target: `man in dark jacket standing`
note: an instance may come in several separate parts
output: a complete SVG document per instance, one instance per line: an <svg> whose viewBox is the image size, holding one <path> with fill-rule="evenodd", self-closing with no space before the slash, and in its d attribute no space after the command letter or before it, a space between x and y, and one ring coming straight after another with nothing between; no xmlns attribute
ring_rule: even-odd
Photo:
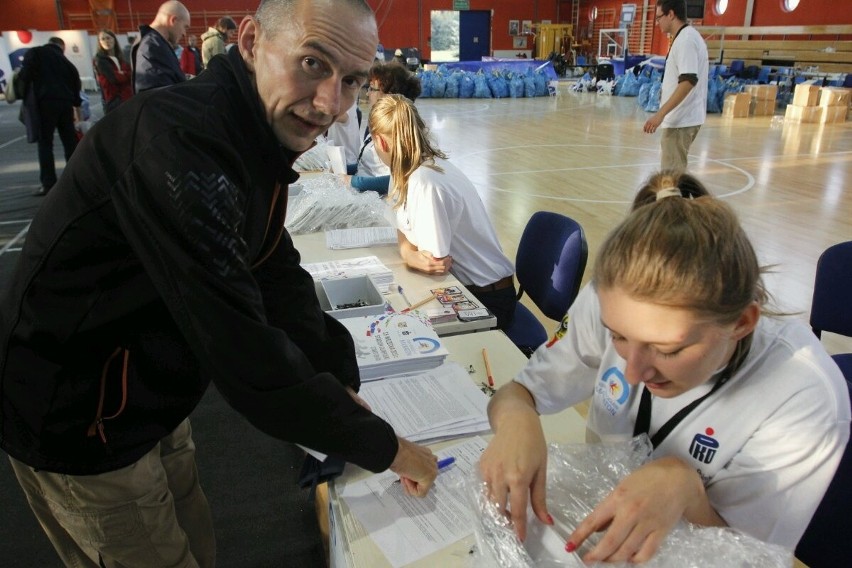
<svg viewBox="0 0 852 568"><path fill-rule="evenodd" d="M176 0L169 0L160 6L153 22L149 25L139 26L140 41L133 45L131 52L134 91L138 93L149 89L172 85L186 80L186 75L181 68L174 50L190 25L190 13L182 3Z"/></svg>
<svg viewBox="0 0 852 568"><path fill-rule="evenodd" d="M77 139L74 123L80 120L81 92L81 81L77 69L64 55L65 43L60 37L51 37L45 45L28 50L24 56L22 69L19 76L26 90L33 89L38 119L37 137L41 187L34 194L44 196L57 181L53 149L54 132L58 131L67 163L77 146Z"/></svg>
<svg viewBox="0 0 852 568"><path fill-rule="evenodd" d="M353 340L344 327L321 310L310 275L300 267L300 256L284 227L288 184L299 178L291 165L333 121L347 112L367 78L378 37L375 19L365 0L263 0L256 14L240 23L237 47L192 81L137 95L96 124L82 140L76 156L34 218L17 269L0 303L0 442L37 517L66 566L212 566L216 558L210 511L198 480L189 416L212 380L229 404L265 433L379 472L388 468L400 475L404 490L424 496L437 476L437 460L430 450L397 437L390 425L371 413L356 394L360 384Z"/></svg>

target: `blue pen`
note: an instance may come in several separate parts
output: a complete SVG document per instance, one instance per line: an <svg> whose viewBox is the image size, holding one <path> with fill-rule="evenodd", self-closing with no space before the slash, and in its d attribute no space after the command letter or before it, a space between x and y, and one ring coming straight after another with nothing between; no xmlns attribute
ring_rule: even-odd
<svg viewBox="0 0 852 568"><path fill-rule="evenodd" d="M439 474L440 473L451 465L455 463L455 457L448 457L438 461L437 466ZM400 483L402 479L397 479L392 483Z"/></svg>

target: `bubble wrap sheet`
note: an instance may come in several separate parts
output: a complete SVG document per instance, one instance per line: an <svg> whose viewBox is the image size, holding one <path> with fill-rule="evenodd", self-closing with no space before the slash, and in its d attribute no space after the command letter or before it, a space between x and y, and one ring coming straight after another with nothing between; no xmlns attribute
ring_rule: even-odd
<svg viewBox="0 0 852 568"><path fill-rule="evenodd" d="M510 568L531 567L584 567L579 558L594 546L603 533L592 535L579 551L579 556L564 552L565 538L621 480L648 460L651 453L651 442L643 435L628 442L615 444L592 444L550 445L548 449L548 466L547 489L548 509L555 522L553 529L541 523L528 510L528 536L525 544L519 541L508 518L501 514L494 503L489 502L485 485L478 472L466 479L464 493L468 498L473 515L477 545L474 552L472 565L477 568L492 567ZM599 563L594 565L611 568L729 568L733 567L772 568L792 566L792 552L781 547L766 543L730 528L700 527L682 521L670 533L653 559L641 565L631 564ZM545 546L546 541L557 546Z"/></svg>
<svg viewBox="0 0 852 568"><path fill-rule="evenodd" d="M301 193L289 198L285 226L291 234L301 234L334 229L381 226L391 226L385 216L387 205L376 192L355 192L348 188L342 177L332 174L324 174L299 182L302 187Z"/></svg>

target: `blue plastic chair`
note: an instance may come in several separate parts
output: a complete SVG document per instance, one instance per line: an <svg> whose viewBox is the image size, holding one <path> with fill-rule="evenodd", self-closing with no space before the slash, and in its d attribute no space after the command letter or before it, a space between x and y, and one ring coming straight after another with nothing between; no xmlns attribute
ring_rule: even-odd
<svg viewBox="0 0 852 568"><path fill-rule="evenodd" d="M571 218L556 213L540 211L535 213L526 225L520 241L516 258L516 275L519 285L518 300L526 293L545 316L557 322L562 319L578 294L588 256L587 242L581 226ZM531 311L518 302L513 323L505 332L515 345L529 356L534 350L548 339L548 332Z"/></svg>
<svg viewBox="0 0 852 568"><path fill-rule="evenodd" d="M745 68L745 64L744 60L733 60L730 65L726 72L723 68L720 74L724 79L726 79L732 76L738 76L744 72Z"/></svg>
<svg viewBox="0 0 852 568"><path fill-rule="evenodd" d="M761 67L757 77L757 82L760 84L768 84L770 76L771 68L767 66L763 66L765 67Z"/></svg>
<svg viewBox="0 0 852 568"><path fill-rule="evenodd" d="M811 568L825 568L845 565L852 556L852 541L848 533L848 515L852 507L852 446L848 443L834 477L814 516L795 550L796 557ZM817 337L824 331L852 337L852 289L849 284L852 273L852 240L831 246L822 253L817 263L813 298L810 319L810 324ZM852 354L832 355L846 379L852 399Z"/></svg>
<svg viewBox="0 0 852 568"><path fill-rule="evenodd" d="M849 538L848 519L849 512L852 508L852 444L848 443L833 479L803 536L796 547L794 556L811 568L834 568L845 565L852 556L852 539ZM850 375L846 373L847 385L852 399L852 384ZM834 357L848 358L849 367L852 367L852 353Z"/></svg>
<svg viewBox="0 0 852 568"><path fill-rule="evenodd" d="M852 273L852 240L831 246L822 253L817 262L813 296L809 323L818 338L824 330L852 338L852 289L850 277Z"/></svg>

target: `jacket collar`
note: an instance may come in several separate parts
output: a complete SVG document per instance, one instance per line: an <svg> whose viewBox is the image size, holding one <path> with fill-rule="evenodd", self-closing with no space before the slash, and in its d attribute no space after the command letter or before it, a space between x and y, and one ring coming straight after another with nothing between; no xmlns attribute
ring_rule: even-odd
<svg viewBox="0 0 852 568"><path fill-rule="evenodd" d="M280 165L276 177L280 183L284 185L295 182L299 176L291 167L301 153L285 148L278 140L271 127L266 120L260 99L256 89L251 80L246 65L236 45L226 53L227 61L231 67L242 96L248 103L251 113L246 119L254 122L256 130L265 133L268 143L263 145L276 155L268 156ZM213 58L210 65L218 65L223 58Z"/></svg>

